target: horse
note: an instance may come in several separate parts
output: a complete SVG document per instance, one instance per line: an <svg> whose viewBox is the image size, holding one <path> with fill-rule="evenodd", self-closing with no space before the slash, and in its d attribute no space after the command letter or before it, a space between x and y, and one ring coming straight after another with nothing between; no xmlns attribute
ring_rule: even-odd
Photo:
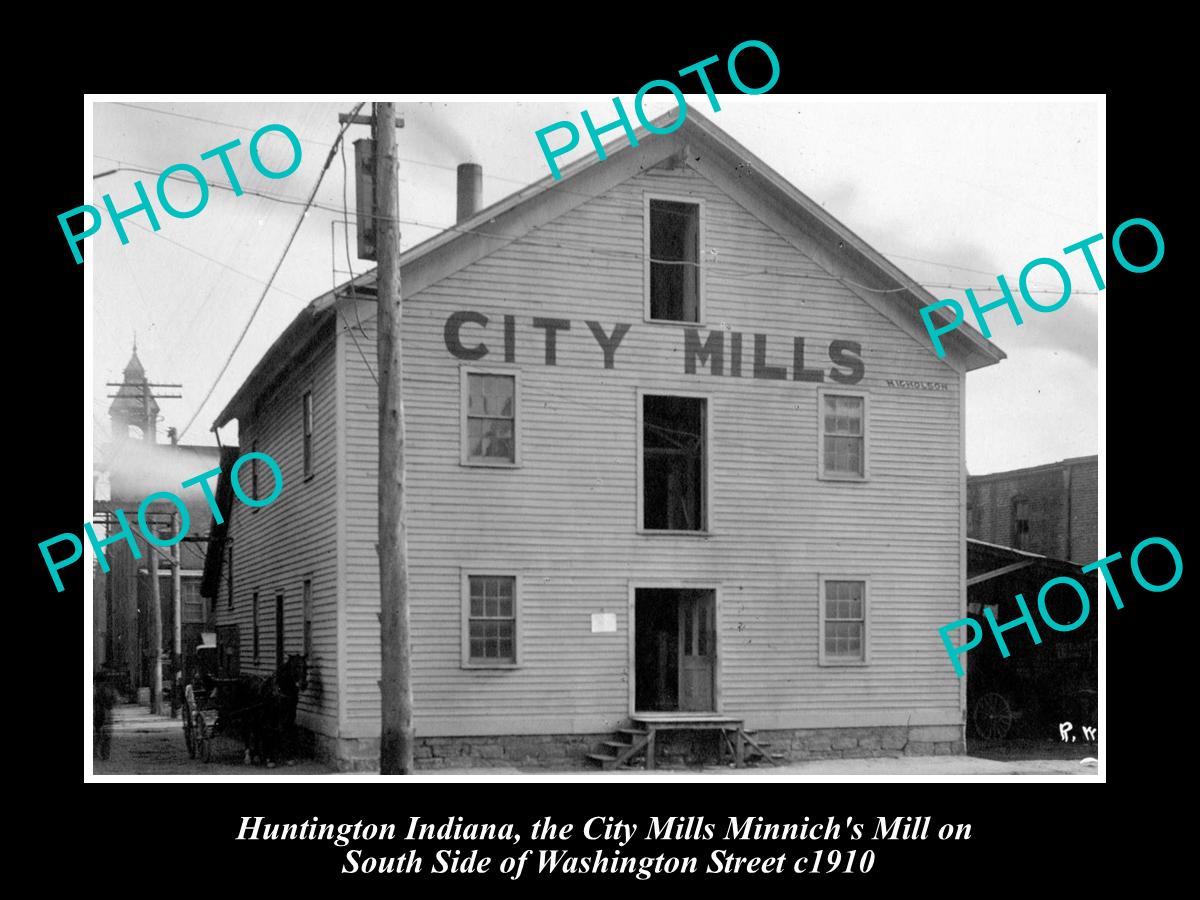
<svg viewBox="0 0 1200 900"><path fill-rule="evenodd" d="M269 768L274 768L281 758L285 743L292 744L287 749L294 752L294 730L296 710L300 693L307 685L307 667L304 655L294 654L289 656L282 666L271 676L241 676L238 680L237 700L243 705L238 721L245 746L245 764L251 764L256 758Z"/></svg>

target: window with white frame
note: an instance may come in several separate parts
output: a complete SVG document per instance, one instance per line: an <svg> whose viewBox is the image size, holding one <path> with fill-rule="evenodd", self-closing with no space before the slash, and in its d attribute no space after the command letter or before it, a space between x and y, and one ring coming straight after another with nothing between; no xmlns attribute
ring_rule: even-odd
<svg viewBox="0 0 1200 900"><path fill-rule="evenodd" d="M470 666L513 666L517 664L517 579L514 575L466 574L464 578L464 664Z"/></svg>
<svg viewBox="0 0 1200 900"><path fill-rule="evenodd" d="M821 391L818 399L820 422L819 428L820 440L820 477L824 478L848 480L865 480L867 473L867 399L865 395L828 391Z"/></svg>
<svg viewBox="0 0 1200 900"><path fill-rule="evenodd" d="M203 624L205 620L205 600L200 593L202 576L193 571L187 574L181 574L180 581L181 590L180 597L181 622L191 624ZM171 593L174 575L171 569L159 569L160 593L165 603L169 603L173 608L174 599Z"/></svg>
<svg viewBox="0 0 1200 900"><path fill-rule="evenodd" d="M462 433L462 463L477 465L516 465L518 461L518 386L516 373L499 373L463 370Z"/></svg>
<svg viewBox="0 0 1200 900"><path fill-rule="evenodd" d="M181 576L181 605L182 621L186 623L198 623L203 624L205 620L205 602L200 593L202 578L195 576Z"/></svg>
<svg viewBox="0 0 1200 900"><path fill-rule="evenodd" d="M867 580L857 579L828 577L821 579L820 618L820 665L859 664L867 662Z"/></svg>
<svg viewBox="0 0 1200 900"><path fill-rule="evenodd" d="M701 203L647 196L646 201L647 304L646 317L651 321L702 322L702 278L700 266L701 236L703 220Z"/></svg>

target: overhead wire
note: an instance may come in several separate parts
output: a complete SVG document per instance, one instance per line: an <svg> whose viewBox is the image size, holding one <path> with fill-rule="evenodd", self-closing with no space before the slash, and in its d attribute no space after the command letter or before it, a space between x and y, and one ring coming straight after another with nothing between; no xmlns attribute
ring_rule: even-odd
<svg viewBox="0 0 1200 900"><path fill-rule="evenodd" d="M635 261L649 259L653 263L688 265L709 269L742 268L745 274L785 275L789 273L810 277L819 277L812 274L810 268L775 264L761 268L742 263L726 263L715 261L684 261L656 258L634 251L619 251L620 255L598 251L586 245L561 241L547 242L526 236L521 239L527 245L544 246L562 250L576 250L596 257ZM451 231L513 241L512 236L456 225L434 223L411 218L377 216L377 220L426 228L438 232ZM315 201L309 204L294 198L243 189L244 193L279 202L309 206L329 212L342 214L348 221L352 219L344 196L342 210ZM897 293L910 290L904 286L893 288L874 288L834 275L826 270L826 276L849 286L875 293ZM1000 290L998 286L926 282L920 281L923 286L955 289ZM980 270L895 254L887 255L984 274L991 274ZM1060 288L1029 288L1030 293L1062 293ZM151 169L121 166L119 170L156 174ZM209 181L210 186L229 191L235 191L230 185ZM1097 291L1072 289L1072 294L1097 295ZM169 176L169 180L192 181L182 176ZM600 195L570 192L595 199Z"/></svg>
<svg viewBox="0 0 1200 900"><path fill-rule="evenodd" d="M314 200L323 178L333 159L337 146L354 117L365 103L360 102L349 115L343 124L311 191L306 207L297 220L280 257L242 330L208 390L188 422L179 432L180 440L194 422L212 395L241 344L270 289L271 285L279 271L306 217L308 210Z"/></svg>
<svg viewBox="0 0 1200 900"><path fill-rule="evenodd" d="M849 286L875 293L900 293L910 289L905 286L890 288L875 288L832 274L826 270L824 276L814 274L809 267L774 264L760 267L744 263L729 263L713 260L698 261L670 260L652 257L636 251L600 251L583 244L576 244L560 239L553 241L540 240L526 235L520 239L527 245L582 253L593 257L624 261L646 261L662 264L688 265L709 270L738 269L747 275L791 275L825 280L829 278ZM512 241L513 236L487 231L480 228L464 228L458 225L443 224L403 217L388 217L378 216L378 220L426 228L439 232L450 231ZM343 215L347 221L353 220L346 202L341 210L315 201L310 204L291 198L243 189L244 193L280 202L301 205ZM964 290L1000 290L998 286L927 282L921 281L922 286ZM1031 293L1061 293L1061 289L1028 287ZM1099 292L1072 288L1072 294L1095 295ZM209 186L232 191L232 186L210 181ZM140 171L154 175L151 170L123 167L126 171ZM171 180L190 180L181 177L169 176ZM948 264L951 268L964 268ZM927 260L916 260L937 264ZM904 258L898 254L888 254Z"/></svg>

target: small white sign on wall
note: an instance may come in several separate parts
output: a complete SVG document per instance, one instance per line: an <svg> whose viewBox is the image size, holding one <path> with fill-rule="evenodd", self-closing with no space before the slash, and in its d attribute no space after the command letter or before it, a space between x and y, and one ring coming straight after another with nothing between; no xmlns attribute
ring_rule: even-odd
<svg viewBox="0 0 1200 900"><path fill-rule="evenodd" d="M617 632L617 619L615 613L593 613L591 616L591 633Z"/></svg>

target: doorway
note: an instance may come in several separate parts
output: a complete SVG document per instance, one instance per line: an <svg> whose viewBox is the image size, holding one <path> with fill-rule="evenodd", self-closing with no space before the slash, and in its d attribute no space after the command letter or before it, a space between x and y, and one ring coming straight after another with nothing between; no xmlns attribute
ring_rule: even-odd
<svg viewBox="0 0 1200 900"><path fill-rule="evenodd" d="M709 589L639 588L635 590L634 643L635 671L635 710L640 711L715 712L715 592Z"/></svg>

